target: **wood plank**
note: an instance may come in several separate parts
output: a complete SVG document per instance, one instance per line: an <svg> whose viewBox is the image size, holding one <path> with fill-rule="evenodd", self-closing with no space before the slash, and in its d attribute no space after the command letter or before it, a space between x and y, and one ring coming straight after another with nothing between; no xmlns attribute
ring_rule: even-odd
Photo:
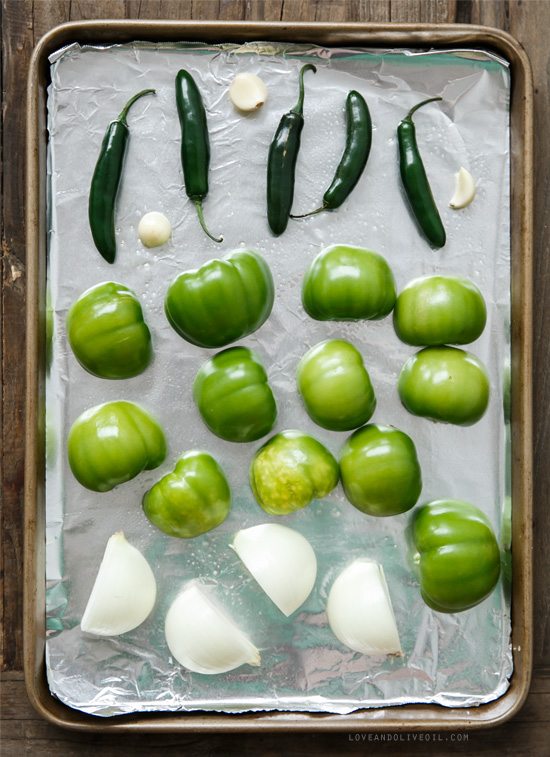
<svg viewBox="0 0 550 757"><path fill-rule="evenodd" d="M483 0L474 0L471 4L471 12L470 23L499 28L505 30L509 30L508 17L509 2L490 2L488 3Z"/></svg>
<svg viewBox="0 0 550 757"><path fill-rule="evenodd" d="M391 2L388 0L361 0L360 4L349 3L349 20L355 22L387 23L391 21Z"/></svg>
<svg viewBox="0 0 550 757"><path fill-rule="evenodd" d="M2 148L6 169L2 174L2 253L0 279L1 284L2 338L2 405L0 453L1 463L1 485L3 504L0 516L2 536L0 555L0 595L5 622L0 629L0 669L20 668L22 664L22 632L20 620L22 612L22 529L24 454L24 401L25 373L24 353L25 337L25 202L24 168L25 148L25 79L26 65L20 62L29 60L33 47L33 38L31 18L32 4L23 0L19 4L9 3L2 6Z"/></svg>
<svg viewBox="0 0 550 757"><path fill-rule="evenodd" d="M391 5L390 21L402 23L442 23L454 21L455 11L455 4L451 3L446 0L416 0L392 0Z"/></svg>
<svg viewBox="0 0 550 757"><path fill-rule="evenodd" d="M50 0L50 2L44 2L37 6L35 2L31 18L33 27L33 39L34 45L51 29L70 20L70 12L71 0Z"/></svg>

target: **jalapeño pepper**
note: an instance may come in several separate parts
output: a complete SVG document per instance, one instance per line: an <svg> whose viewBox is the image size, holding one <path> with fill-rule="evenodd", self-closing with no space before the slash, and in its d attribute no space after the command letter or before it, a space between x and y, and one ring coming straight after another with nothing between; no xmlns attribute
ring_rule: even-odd
<svg viewBox="0 0 550 757"><path fill-rule="evenodd" d="M301 132L304 124L303 111L304 90L303 75L308 70L316 71L316 67L312 64L307 64L302 67L299 77L299 98L295 107L281 118L279 125L270 146L268 159L267 182L267 209L269 225L274 234L280 235L284 232L287 226L294 194L295 168L300 145Z"/></svg>
<svg viewBox="0 0 550 757"><path fill-rule="evenodd" d="M220 242L224 239L215 237L206 229L202 208L202 202L209 192L208 175L210 156L210 147L205 108L199 89L190 73L183 69L178 72L176 79L176 103L182 133L181 156L186 194L195 204L201 226L207 235L215 242Z"/></svg>
<svg viewBox="0 0 550 757"><path fill-rule="evenodd" d="M414 216L420 228L430 243L437 248L444 247L446 240L446 235L430 186L418 148L416 139L415 126L412 120L412 116L419 108L428 103L441 100L441 97L434 97L423 101L412 108L398 126L397 133L400 161L400 171L403 185Z"/></svg>
<svg viewBox="0 0 550 757"><path fill-rule="evenodd" d="M110 123L102 143L100 154L97 161L91 184L88 207L90 228L95 245L102 256L110 263L114 263L116 252L115 227L114 220L115 204L120 182L129 134L128 126L126 121L127 113L134 102L146 94L155 93L155 89L147 89L139 92L128 101L118 117Z"/></svg>
<svg viewBox="0 0 550 757"><path fill-rule="evenodd" d="M347 134L345 148L331 184L324 194L322 206L308 213L300 215L291 215L292 218L302 218L316 214L326 209L335 209L341 206L358 182L365 167L370 152L372 140L372 123L369 109L365 100L357 91L352 90L348 94L346 101L346 112Z"/></svg>

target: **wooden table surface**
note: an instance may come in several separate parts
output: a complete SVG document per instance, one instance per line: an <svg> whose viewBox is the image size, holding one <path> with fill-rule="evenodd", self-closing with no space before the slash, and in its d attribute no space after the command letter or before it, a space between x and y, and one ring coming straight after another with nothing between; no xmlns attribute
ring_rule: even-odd
<svg viewBox="0 0 550 757"><path fill-rule="evenodd" d="M56 757L75 754L148 755L159 751L197 755L356 754L422 754L547 755L550 751L550 593L548 546L550 530L550 440L547 409L550 405L550 254L549 246L550 198L550 107L549 0L283 0L2 0L2 271L1 278L2 328L1 481L2 488L1 597L1 709L0 754L7 756L25 754ZM25 83L32 49L44 33L63 22L102 18L357 22L404 22L467 23L493 26L510 32L525 47L533 68L535 88L534 413L534 666L531 690L523 708L515 718L497 729L451 734L405 734L389 741L379 734L304 735L235 735L89 736L62 730L43 721L28 703L22 669L22 561L25 366L24 362L26 281L24 156L25 152Z"/></svg>

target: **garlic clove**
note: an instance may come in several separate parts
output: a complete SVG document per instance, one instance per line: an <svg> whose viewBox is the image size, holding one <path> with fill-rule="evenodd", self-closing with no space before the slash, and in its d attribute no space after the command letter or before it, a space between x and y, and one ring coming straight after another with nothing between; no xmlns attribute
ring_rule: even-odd
<svg viewBox="0 0 550 757"><path fill-rule="evenodd" d="M114 636L129 632L143 623L152 611L156 598L156 583L151 567L141 552L127 541L121 530L109 538L81 623L81 628L84 632L101 636Z"/></svg>
<svg viewBox="0 0 550 757"><path fill-rule="evenodd" d="M298 532L288 527L277 524L264 524L239 531L235 536L232 547L260 586L281 611L288 617L300 607L312 591L316 579L317 565L315 553L309 542Z"/></svg>
<svg viewBox="0 0 550 757"><path fill-rule="evenodd" d="M402 651L390 597L382 566L366 558L360 558L345 569L337 578L331 588L327 603L327 615L330 627L337 638L347 647L362 654L393 654L402 655Z"/></svg>
<svg viewBox="0 0 550 757"><path fill-rule="evenodd" d="M254 74L248 73L239 73L234 78L230 86L229 91L230 98L233 103L239 110L246 111L252 111L257 109L263 105L267 98L268 94L265 83L259 77Z"/></svg>
<svg viewBox="0 0 550 757"><path fill-rule="evenodd" d="M260 653L243 632L222 612L214 606L195 582L190 582L176 598L169 609L165 622L165 634L168 646L173 657L184 667L191 671L208 675L218 674L230 671L244 664L260 666Z"/></svg>
<svg viewBox="0 0 550 757"><path fill-rule="evenodd" d="M474 180L470 173L465 169L462 166L457 177L457 182L455 192L450 202L450 207L454 209L460 209L469 205L474 199L476 192L476 188Z"/></svg>
<svg viewBox="0 0 550 757"><path fill-rule="evenodd" d="M138 236L145 247L150 248L160 246L166 242L171 237L171 224L167 217L162 213L155 211L146 214L142 217L138 225Z"/></svg>

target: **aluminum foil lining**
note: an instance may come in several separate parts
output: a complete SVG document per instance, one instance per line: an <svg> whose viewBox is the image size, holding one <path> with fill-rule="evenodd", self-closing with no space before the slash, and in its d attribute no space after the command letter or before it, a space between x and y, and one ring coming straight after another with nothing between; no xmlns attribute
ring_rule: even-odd
<svg viewBox="0 0 550 757"><path fill-rule="evenodd" d="M449 497L470 500L487 514L498 535L509 516L509 435L504 412L509 364L510 289L509 70L506 62L484 52L339 49L272 43L221 46L136 44L101 47L71 45L52 57L48 108L49 152L49 293L53 331L47 386L47 674L52 693L69 706L100 716L152 710L213 710L227 712L269 710L346 713L359 709L415 702L470 708L503 695L512 671L509 588L504 579L488 600L466 612L445 616L426 607L408 562L406 534L410 513L381 520L361 514L346 501L340 484L329 497L280 520L265 514L254 501L247 479L253 453L265 440L241 446L220 440L206 429L192 400L191 387L198 368L214 352L187 344L168 324L162 307L167 287L177 274L238 248L253 248L269 261L277 288L273 315L258 332L238 342L256 350L265 364L280 412L274 432L293 427L313 434L336 455L348 434L326 431L313 423L299 400L293 375L305 351L323 339L339 337L352 341L363 355L379 400L373 421L395 425L414 438L425 481L420 502ZM486 297L489 319L483 336L470 347L490 371L492 397L486 417L469 429L435 423L409 415L396 395L398 372L414 349L397 340L390 317L378 322L326 323L311 320L300 305L302 276L313 257L334 242L363 246L386 256L400 289L415 276L439 273L471 277ZM301 151L297 162L294 213L315 209L331 181L345 144L345 97L351 88L364 94L375 126L368 166L354 192L339 210L291 223L281 237L271 235L266 220L266 158L279 118L297 102L299 69L306 60L316 63L317 74L307 74ZM106 493L92 493L76 482L68 466L66 443L70 425L85 408L117 398L141 402L159 418L170 446L164 465ZM124 381L101 380L84 372L70 351L64 325L69 306L88 287L108 279L124 283L137 293L153 335L155 360L143 375ZM163 632L167 608L186 581L199 577L218 604L240 624L261 651L262 664L215 677L188 673L170 655ZM218 529L190 541L169 537L150 524L140 508L143 495L187 449L207 449L223 466L234 494L231 514ZM338 572L360 555L383 564L404 652L404 659L359 655L344 647L331 633L325 613L327 594ZM158 582L158 601L150 618L132 633L108 639L83 634L79 626L108 538L119 529L148 558ZM289 620L281 614L247 572L229 546L236 531L263 522L283 522L308 537L318 557L318 580L308 600ZM117 261L111 266L96 252L88 225L87 206L90 181L106 127L133 93L151 86L158 92L135 103L129 118L131 135L117 209ZM182 66L193 74L205 101L211 144L210 190L203 209L209 229L225 238L219 245L205 237L183 185L173 80ZM415 118L420 148L448 236L446 247L435 252L419 234L407 208L398 173L396 127L413 104L439 94L444 101L419 110ZM245 71L259 74L269 89L268 101L259 111L244 116L233 108L227 91L235 73ZM160 248L146 249L136 236L141 215L154 210L165 212L173 227L172 239ZM457 213L448 207L460 166L470 171L478 186L474 203Z"/></svg>

